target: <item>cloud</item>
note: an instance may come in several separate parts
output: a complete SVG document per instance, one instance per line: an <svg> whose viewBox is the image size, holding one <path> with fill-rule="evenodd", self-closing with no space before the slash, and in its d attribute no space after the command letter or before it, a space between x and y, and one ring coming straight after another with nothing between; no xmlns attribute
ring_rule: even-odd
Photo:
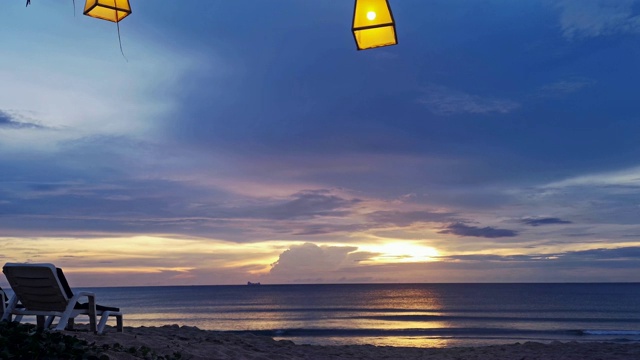
<svg viewBox="0 0 640 360"><path fill-rule="evenodd" d="M449 225L446 229L439 232L439 233L444 234L453 234L461 236L468 236L490 238L510 237L514 237L518 235L517 231L506 229L502 229L491 227L486 227L482 228L473 226L469 226L461 223L455 223Z"/></svg>
<svg viewBox="0 0 640 360"><path fill-rule="evenodd" d="M294 235L320 235L340 233L348 233L361 231L366 230L370 227L360 224L331 224L302 224L301 228L292 233Z"/></svg>
<svg viewBox="0 0 640 360"><path fill-rule="evenodd" d="M585 186L602 186L633 187L640 187L640 167L634 167L623 170L599 173L578 176L555 182L546 185L545 188L559 188Z"/></svg>
<svg viewBox="0 0 640 360"><path fill-rule="evenodd" d="M76 181L44 181L38 178L16 181L11 178L4 179L0 173L0 181L5 181L5 187L0 190L0 215L0 226L5 234L12 233L17 234L27 230L43 234L82 237L108 233L119 234L137 234L144 233L215 237L242 242L251 242L268 238L280 238L285 235L310 236L331 233L346 233L366 229L365 225L350 216L361 200L334 194L327 190L302 191L286 197L240 197L228 202L220 201L227 194L217 192L211 188L199 189L187 181L175 181L160 179L134 179L125 175L112 175L111 179L96 180L77 176ZM47 169L49 174L55 174L60 169Z"/></svg>
<svg viewBox="0 0 640 360"><path fill-rule="evenodd" d="M640 200L640 167L636 166L621 170L587 173L570 177L524 190L520 197L531 205L538 204L545 207L535 212L561 214L571 214L572 218L581 219L581 223L605 225L605 224L638 225L638 215ZM633 229L607 229L596 231L604 237L619 236L622 232L637 231ZM582 230L587 233L593 233L595 229Z"/></svg>
<svg viewBox="0 0 640 360"><path fill-rule="evenodd" d="M350 266L363 259L354 254L358 248L351 246L320 246L310 243L305 243L300 245L293 245L287 250L280 254L279 258L272 266L270 273L272 275L303 278L308 277L321 277L327 273L336 271L345 266Z"/></svg>
<svg viewBox="0 0 640 360"><path fill-rule="evenodd" d="M436 222L451 221L451 218L456 214L444 212L416 211L377 211L367 214L367 219L376 223L383 224L391 224L397 226L408 226L414 223L421 222Z"/></svg>
<svg viewBox="0 0 640 360"><path fill-rule="evenodd" d="M511 112L518 108L520 104L511 100L473 95L441 86L432 85L426 88L423 94L417 101L426 106L429 110L435 114L444 116L469 113L474 114L500 113L505 114Z"/></svg>
<svg viewBox="0 0 640 360"><path fill-rule="evenodd" d="M361 201L358 199L347 199L334 195L330 194L325 190L317 190L315 191L304 191L293 195L293 199L277 204L251 209L247 209L244 211L248 217L256 217L270 219L285 219L308 218L319 216L345 216L350 212L349 208Z"/></svg>
<svg viewBox="0 0 640 360"><path fill-rule="evenodd" d="M640 260L640 247L625 247L621 248L610 249L602 248L579 251L567 252L563 254L557 254L567 260L572 259L577 259L585 261L595 260L593 261L602 260Z"/></svg>
<svg viewBox="0 0 640 360"><path fill-rule="evenodd" d="M603 36L624 33L640 33L640 15L634 15L635 0L619 0L615 1L599 0L563 0L555 5L561 9L560 22L563 36L568 39Z"/></svg>
<svg viewBox="0 0 640 360"><path fill-rule="evenodd" d="M4 111L0 110L0 128L21 129L39 129L44 127L35 123L17 120L17 116L12 115Z"/></svg>
<svg viewBox="0 0 640 360"><path fill-rule="evenodd" d="M540 88L539 95L541 97L546 97L555 98L560 97L574 93L595 84L595 80L584 78L575 78L571 79L562 80L552 83L546 85Z"/></svg>
<svg viewBox="0 0 640 360"><path fill-rule="evenodd" d="M0 61L0 100L0 129L11 128L27 129L44 128L55 129L60 131L24 131L0 132L0 151L13 151L25 153L53 153L64 142L94 135L124 136L137 139L148 138L158 141L166 125L177 110L177 94L182 94L180 82L211 66L212 61L204 61L200 50L195 50L185 57L183 51L176 51L174 42L148 38L139 33L128 35L128 45L135 49L129 63L124 63L121 55L109 48L95 45L114 35L102 27L88 28L80 22L60 21L60 16L43 16L36 21L44 28L49 29L46 38L36 33L23 21L17 21L11 28L22 36L3 43L7 48ZM110 71L95 71L106 67L108 63Z"/></svg>
<svg viewBox="0 0 640 360"><path fill-rule="evenodd" d="M249 204L242 204L234 206L215 204L196 206L192 209L199 215L220 219L246 219L269 220L305 220L322 217L344 217L352 213L352 207L361 202L360 199L353 198L349 199L333 194L328 190L307 190L296 193L286 198L267 198L251 200Z"/></svg>
<svg viewBox="0 0 640 360"><path fill-rule="evenodd" d="M637 276L636 270L640 260L640 247L600 248L578 251L550 252L527 254L518 253L501 255L491 254L453 254L436 258L432 261L413 263L379 264L361 261L375 257L372 253L358 251L353 247L323 246L308 243L300 245L295 245L281 254L277 263L273 265L271 273L262 279L268 282L272 281L295 283L314 281L319 282L354 282L357 278L366 282L413 281L424 281L426 275L432 281L441 282L445 281L462 282L477 281L481 282L492 281L558 281L631 281ZM396 277L387 278L389 273Z"/></svg>
<svg viewBox="0 0 640 360"><path fill-rule="evenodd" d="M600 248L577 251L570 251L554 253L535 254L499 255L482 254L472 255L453 255L440 257L439 260L444 261L494 262L543 262L560 266L569 262L582 262L587 263L593 261L635 261L640 260L640 247L633 246L631 247L625 247L608 249L606 248Z"/></svg>
<svg viewBox="0 0 640 360"><path fill-rule="evenodd" d="M570 224L573 222L564 220L557 218L549 217L545 217L547 218L527 218L520 220L521 223L532 226L550 225L561 224Z"/></svg>
<svg viewBox="0 0 640 360"><path fill-rule="evenodd" d="M510 262L517 261L521 262L528 261L535 261L543 259L548 259L550 256L534 255L502 255L480 254L473 254L471 255L454 255L439 257L438 260L443 261L470 262Z"/></svg>

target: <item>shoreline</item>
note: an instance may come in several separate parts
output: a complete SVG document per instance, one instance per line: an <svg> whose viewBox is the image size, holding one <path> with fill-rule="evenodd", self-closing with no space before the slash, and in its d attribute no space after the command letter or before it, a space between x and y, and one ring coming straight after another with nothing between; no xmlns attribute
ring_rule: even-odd
<svg viewBox="0 0 640 360"><path fill-rule="evenodd" d="M202 360L209 359L273 359L293 360L298 359L429 359L437 360L460 359L495 360L499 359L530 360L534 359L557 360L594 360L598 359L617 360L640 359L640 343L580 342L559 342L545 343L531 342L471 347L429 348L379 346L369 345L298 345L288 340L275 340L271 337L249 334L241 334L199 329L195 327L172 325L158 327L125 327L123 333L118 333L112 328L108 328L104 335L94 335L82 330L63 332L102 347L108 345L112 349L116 343L123 351L107 350L107 354L111 360L125 360L144 359L140 352L133 354L124 350L133 348L143 349L161 356L178 356L182 359Z"/></svg>

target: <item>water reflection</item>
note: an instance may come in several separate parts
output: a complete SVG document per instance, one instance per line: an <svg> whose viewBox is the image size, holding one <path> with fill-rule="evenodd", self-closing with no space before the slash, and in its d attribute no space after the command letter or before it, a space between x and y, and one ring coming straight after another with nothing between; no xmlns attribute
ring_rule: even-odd
<svg viewBox="0 0 640 360"><path fill-rule="evenodd" d="M416 337L405 337L386 336L382 337L359 337L355 338L351 337L316 337L312 338L294 337L273 337L277 340L291 340L297 344L316 345L366 345L383 346L406 347L443 347L454 346L458 343L454 339L442 338Z"/></svg>
<svg viewBox="0 0 640 360"><path fill-rule="evenodd" d="M411 287L390 289L371 289L354 297L350 291L342 292L326 292L313 297L294 291L266 291L261 287L259 291L254 292L234 304L218 300L210 306L201 306L192 313L184 314L168 308L152 313L140 309L127 318L127 322L132 325L159 326L168 322L185 323L205 329L228 331L248 330L252 331L273 330L276 335L281 331L297 330L301 331L318 330L342 331L351 330L357 334L341 339L351 342L372 342L387 345L402 346L410 343L416 347L416 339L420 339L421 346L430 346L436 343L442 345L446 340L421 337L364 337L356 330L381 331L411 329L434 329L447 327L451 324L440 321L396 321L392 317L399 314L410 316L426 315L436 317L440 315L441 303L437 293L428 289L416 289ZM329 341L327 337L317 337L323 341ZM295 339L300 337L293 336L289 339ZM337 342L338 337L331 342Z"/></svg>

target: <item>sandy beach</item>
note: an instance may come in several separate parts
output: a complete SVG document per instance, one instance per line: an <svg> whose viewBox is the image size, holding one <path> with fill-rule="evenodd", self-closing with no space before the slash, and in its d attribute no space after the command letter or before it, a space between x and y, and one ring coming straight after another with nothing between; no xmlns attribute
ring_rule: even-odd
<svg viewBox="0 0 640 360"><path fill-rule="evenodd" d="M640 343L598 343L556 342L545 344L532 342L480 347L442 348L421 348L379 347L367 345L333 346L297 345L290 341L277 341L272 338L247 334L242 335L203 330L193 327L173 325L158 327L125 327L124 333L116 333L114 329L110 329L103 335L95 335L82 331L66 332L100 346L109 345L108 356L114 360L144 359L144 353L153 353L164 356L179 353L182 359L202 360L207 359L249 359L253 360L282 359L422 359L445 360L462 359L495 360L499 359L528 360L538 359L543 360L593 360L640 359ZM139 349L134 354L131 348Z"/></svg>

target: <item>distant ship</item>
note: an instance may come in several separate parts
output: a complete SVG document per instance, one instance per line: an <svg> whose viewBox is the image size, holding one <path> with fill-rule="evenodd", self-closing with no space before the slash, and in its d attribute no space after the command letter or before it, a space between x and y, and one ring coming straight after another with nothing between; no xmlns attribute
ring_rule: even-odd
<svg viewBox="0 0 640 360"><path fill-rule="evenodd" d="M251 282L247 282L247 285L250 286L257 286L261 285L260 282L254 282L256 283Z"/></svg>

